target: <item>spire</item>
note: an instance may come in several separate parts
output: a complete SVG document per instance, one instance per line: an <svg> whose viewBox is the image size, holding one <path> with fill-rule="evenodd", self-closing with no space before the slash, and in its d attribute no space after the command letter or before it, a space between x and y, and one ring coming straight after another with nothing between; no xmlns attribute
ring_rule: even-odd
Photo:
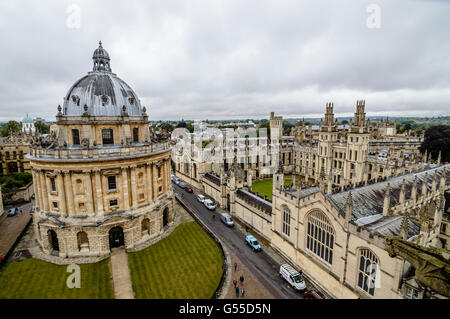
<svg viewBox="0 0 450 319"><path fill-rule="evenodd" d="M388 213L390 205L390 184L388 181L384 197L383 211L383 215L388 215Z"/></svg>
<svg viewBox="0 0 450 319"><path fill-rule="evenodd" d="M422 194L420 195L425 196L427 192L428 174L429 173L425 173L423 180L422 187Z"/></svg>
<svg viewBox="0 0 450 319"><path fill-rule="evenodd" d="M441 163L441 151L439 151L437 162L438 165L442 164Z"/></svg>
<svg viewBox="0 0 450 319"><path fill-rule="evenodd" d="M408 239L409 223L409 211L407 210L404 215L402 221L400 231L400 235L404 241Z"/></svg>
<svg viewBox="0 0 450 319"><path fill-rule="evenodd" d="M352 195L351 191L349 191L346 202L345 211L345 219L348 223L351 219L352 215L353 203L352 199Z"/></svg>
<svg viewBox="0 0 450 319"><path fill-rule="evenodd" d="M399 203L403 203L405 200L405 179L403 178L400 191L399 198Z"/></svg>
<svg viewBox="0 0 450 319"><path fill-rule="evenodd" d="M417 175L415 175L414 178L412 187L411 192L411 197L413 201L413 205L415 205L417 198Z"/></svg>
<svg viewBox="0 0 450 319"><path fill-rule="evenodd" d="M440 180L440 184L439 186L441 190L444 190L446 185L446 168L444 165L444 169L443 167Z"/></svg>

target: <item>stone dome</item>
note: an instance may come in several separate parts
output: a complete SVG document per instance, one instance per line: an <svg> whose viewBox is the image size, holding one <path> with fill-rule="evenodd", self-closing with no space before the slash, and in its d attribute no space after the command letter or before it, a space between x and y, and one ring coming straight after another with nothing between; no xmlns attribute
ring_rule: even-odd
<svg viewBox="0 0 450 319"><path fill-rule="evenodd" d="M142 111L140 101L136 94L130 86L118 77L111 71L109 54L102 46L101 41L98 48L94 51L93 58L94 63L93 70L79 80L73 85L65 96L62 110L63 116L81 116L85 112L84 105L88 107L87 111L90 116L121 116L123 111L124 105L129 116L142 116Z"/></svg>

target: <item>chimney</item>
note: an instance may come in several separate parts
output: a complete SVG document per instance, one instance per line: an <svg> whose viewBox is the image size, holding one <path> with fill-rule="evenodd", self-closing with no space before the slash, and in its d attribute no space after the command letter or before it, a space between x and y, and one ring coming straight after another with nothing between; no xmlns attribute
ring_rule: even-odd
<svg viewBox="0 0 450 319"><path fill-rule="evenodd" d="M383 215L387 216L388 214L389 209L390 205L390 184L388 181L387 186L385 192L384 198L383 211Z"/></svg>

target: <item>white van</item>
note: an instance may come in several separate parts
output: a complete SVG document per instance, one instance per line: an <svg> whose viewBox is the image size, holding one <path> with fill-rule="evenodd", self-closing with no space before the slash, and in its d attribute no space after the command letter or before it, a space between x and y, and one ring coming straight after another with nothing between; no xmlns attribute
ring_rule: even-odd
<svg viewBox="0 0 450 319"><path fill-rule="evenodd" d="M280 266L280 276L284 278L287 282L297 290L302 291L306 289L306 286L301 273L294 269L291 265L287 264L284 264Z"/></svg>

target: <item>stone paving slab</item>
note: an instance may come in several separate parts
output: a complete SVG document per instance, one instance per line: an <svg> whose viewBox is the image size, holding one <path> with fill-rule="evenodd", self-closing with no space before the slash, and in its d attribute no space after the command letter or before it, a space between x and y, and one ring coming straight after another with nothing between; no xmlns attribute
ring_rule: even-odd
<svg viewBox="0 0 450 319"><path fill-rule="evenodd" d="M133 292L130 274L128 263L128 257L126 252L124 248L120 248L116 249L113 249L110 260L111 264L112 278L113 276L114 294L116 299L134 299L134 292Z"/></svg>

